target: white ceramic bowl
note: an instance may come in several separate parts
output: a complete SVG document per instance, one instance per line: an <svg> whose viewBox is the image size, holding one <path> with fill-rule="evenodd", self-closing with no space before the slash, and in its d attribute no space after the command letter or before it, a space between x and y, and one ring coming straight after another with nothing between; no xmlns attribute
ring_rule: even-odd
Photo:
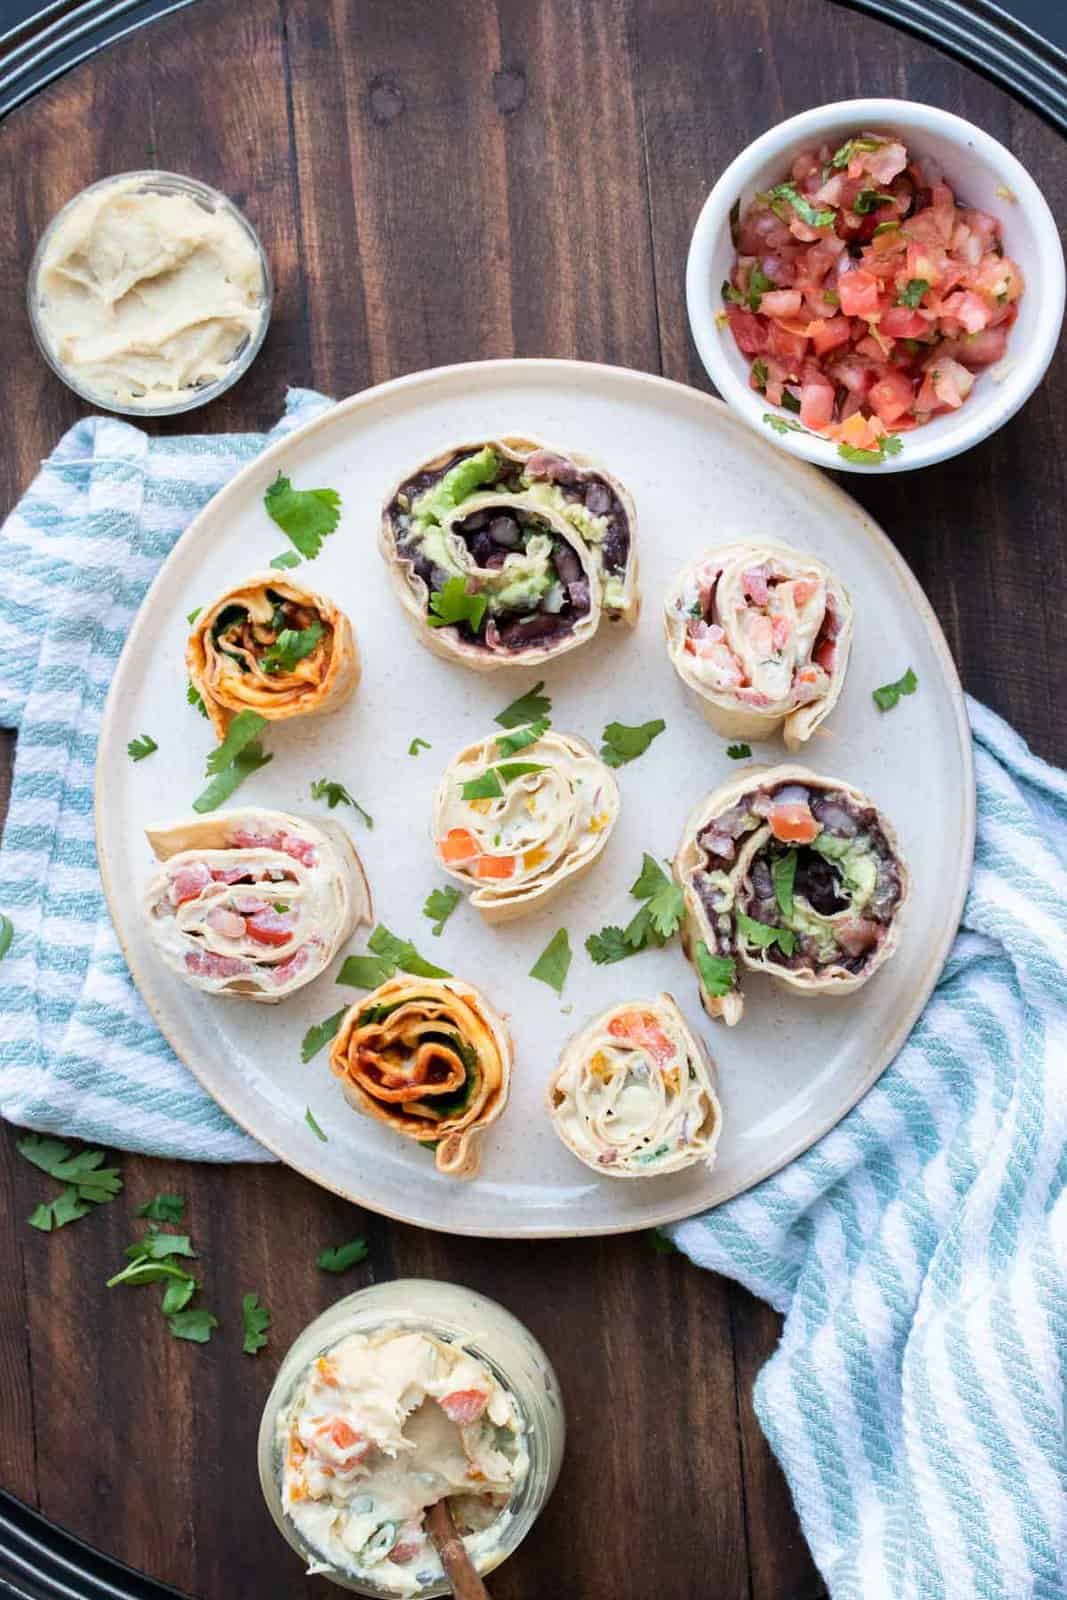
<svg viewBox="0 0 1067 1600"><path fill-rule="evenodd" d="M775 126L749 145L726 169L707 198L694 229L687 264L686 288L689 323L703 363L718 392L746 421L793 454L830 469L872 472L907 471L955 456L990 436L1022 406L1043 377L1059 339L1064 309L1064 257L1055 220L1040 190L1020 162L1001 144L973 124L940 109L905 100L857 99L813 108ZM729 329L716 326L722 282L730 276L735 256L729 224L730 209L739 199L742 213L756 194L787 178L793 158L803 150L826 143L835 148L849 136L867 130L897 134L911 152L940 172L965 203L1000 218L1005 253L1020 265L1026 282L1017 320L1010 332L1005 360L995 368L982 371L963 407L902 435L902 451L877 465L853 464L839 457L835 443L807 433L772 431L762 419L773 407L749 385L750 362L738 349Z"/></svg>

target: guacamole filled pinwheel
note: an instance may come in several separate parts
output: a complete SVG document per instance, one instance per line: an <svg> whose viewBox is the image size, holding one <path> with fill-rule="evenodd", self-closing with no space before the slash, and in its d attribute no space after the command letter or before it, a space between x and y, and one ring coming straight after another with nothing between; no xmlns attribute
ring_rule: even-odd
<svg viewBox="0 0 1067 1600"><path fill-rule="evenodd" d="M337 708L355 688L361 672L358 651L349 619L332 601L277 571L261 573L234 587L195 615L185 654L191 686L199 693L219 739L224 738L231 719L241 711L251 710L271 721L325 712Z"/></svg>
<svg viewBox="0 0 1067 1600"><path fill-rule="evenodd" d="M558 1136L579 1159L603 1176L622 1178L652 1177L676 1172L696 1163L713 1164L721 1126L721 1111L714 1087L714 1067L704 1044L688 1026L672 996L663 992L653 999L625 1002L598 1015L570 1040L549 1083L547 1108Z"/></svg>
<svg viewBox="0 0 1067 1600"><path fill-rule="evenodd" d="M444 772L435 797L432 828L435 847L441 866L463 886L472 890L471 904L491 922L510 920L544 904L556 892L588 871L604 848L619 814L619 787L611 771L585 741L573 735L547 731L543 723L478 740L459 753Z"/></svg>
<svg viewBox="0 0 1067 1600"><path fill-rule="evenodd" d="M484 1133L503 1111L508 1098L512 1063L512 1043L504 1022L475 988L455 978L431 979L398 974L348 1010L331 1046L330 1065L350 1106L408 1138L434 1147L436 1168L449 1177L468 1178L478 1170Z"/></svg>
<svg viewBox="0 0 1067 1600"><path fill-rule="evenodd" d="M422 642L435 652L481 671L517 664L535 666L592 639L603 616L635 623L639 606L633 504L623 485L583 457L549 450L528 439L510 437L457 447L434 458L403 479L384 505L379 543L396 591Z"/></svg>
<svg viewBox="0 0 1067 1600"><path fill-rule="evenodd" d="M144 893L144 913L152 942L165 964L184 981L205 992L269 1003L280 1001L318 976L358 926L371 920L370 894L362 865L345 832L337 825L258 808L244 808L148 828L148 842L163 865Z"/></svg>
<svg viewBox="0 0 1067 1600"><path fill-rule="evenodd" d="M756 541L711 549L680 571L665 599L665 625L670 659L682 681L695 692L706 718L723 738L767 738L781 726L786 745L794 750L807 740L835 706L843 687L851 643L853 610L847 590L823 562L785 546Z"/></svg>
<svg viewBox="0 0 1067 1600"><path fill-rule="evenodd" d="M898 944L901 914L909 893L909 877L891 825L863 792L840 780L819 776L800 766L786 765L747 774L721 786L699 804L689 818L673 867L685 899L684 947L697 972L702 1002L709 1015L734 1025L742 1016L741 968L764 972L804 995L844 995L862 986L890 957Z"/></svg>

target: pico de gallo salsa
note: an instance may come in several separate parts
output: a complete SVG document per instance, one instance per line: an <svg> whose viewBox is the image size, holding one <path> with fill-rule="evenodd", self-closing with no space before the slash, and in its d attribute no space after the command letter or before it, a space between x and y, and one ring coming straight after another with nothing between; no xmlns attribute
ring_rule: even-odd
<svg viewBox="0 0 1067 1600"><path fill-rule="evenodd" d="M901 449L900 433L963 406L980 371L1002 360L1024 287L1021 268L1003 253L999 219L961 203L945 179L923 168L898 138L862 132L833 150L827 145L798 154L786 179L757 196L742 216L736 206L730 222L737 254L730 279L723 284L724 315L739 349L751 362L751 387L797 418L766 417L776 428L799 427L835 440L846 460L877 461Z"/></svg>

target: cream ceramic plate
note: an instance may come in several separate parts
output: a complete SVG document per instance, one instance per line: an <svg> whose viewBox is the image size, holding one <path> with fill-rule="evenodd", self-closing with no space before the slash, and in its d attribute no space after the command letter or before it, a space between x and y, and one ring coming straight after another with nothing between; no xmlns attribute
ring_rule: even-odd
<svg viewBox="0 0 1067 1600"><path fill-rule="evenodd" d="M190 528L162 569L143 606L113 680L99 748L97 822L104 888L136 981L173 1047L223 1108L273 1152L317 1182L371 1208L423 1226L471 1234L530 1237L640 1229L714 1205L755 1183L806 1149L856 1102L895 1054L936 980L958 922L973 852L974 800L970 743L959 682L939 627L915 580L878 527L819 471L785 457L703 393L638 373L594 365L532 361L475 364L414 375L356 396L278 444L225 487ZM365 665L357 695L334 716L267 728L274 762L239 789L238 801L323 816L308 787L319 776L343 781L376 820L371 832L348 810L333 813L349 828L369 874L377 917L432 960L478 985L511 1021L517 1056L510 1106L487 1140L480 1178L468 1184L439 1176L428 1154L347 1109L322 1052L305 1067L299 1049L306 1029L358 996L323 976L276 1009L198 995L171 977L155 957L139 921L139 893L153 866L143 827L183 812L201 789L211 730L185 702L185 614L266 562L284 543L263 509L263 492L280 469L301 486L339 489L343 520L306 576L351 614ZM787 541L826 560L842 576L856 603L855 643L845 692L825 731L803 748L803 762L867 790L894 822L915 879L901 951L859 994L819 1005L749 978L744 1022L733 1030L707 1022L679 944L595 968L582 946L605 923L625 923L638 907L628 894L645 852L670 858L692 803L738 769L673 672L664 645L660 602L669 579L700 547L752 537ZM452 441L509 433L532 434L598 458L631 489L638 509L643 614L637 631L603 625L595 641L544 669L555 726L598 743L605 723L665 718L668 727L643 758L621 769L622 817L596 869L540 913L494 930L463 902L437 939L420 910L429 890L447 881L436 865L427 828L437 777L456 751L493 728L493 714L530 685L531 673L509 669L483 676L437 659L417 643L390 588L376 542L380 500L401 475ZM662 989L673 993L717 1060L724 1124L716 1168L626 1184L599 1178L580 1165L555 1137L543 1108L544 1088L566 1038L597 1011ZM526 974L559 926L567 925L575 955L562 999ZM888 715L875 710L870 691L913 667L921 687ZM132 766L126 742L147 729L160 753ZM753 749L759 761L786 759L775 739ZM304 1122L308 1105L329 1137L321 1143ZM406 752L416 735L433 745L414 759Z"/></svg>

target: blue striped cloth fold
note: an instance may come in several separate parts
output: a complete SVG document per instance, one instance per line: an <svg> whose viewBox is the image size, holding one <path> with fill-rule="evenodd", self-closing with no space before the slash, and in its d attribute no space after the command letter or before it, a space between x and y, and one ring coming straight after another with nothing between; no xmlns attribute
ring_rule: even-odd
<svg viewBox="0 0 1067 1600"><path fill-rule="evenodd" d="M1067 1592L1067 1202L1067 934L1067 777L1036 760L1003 721L971 702L978 780L978 856L961 932L935 993L902 1052L858 1107L809 1153L747 1195L672 1230L678 1245L699 1263L736 1278L787 1314L781 1345L756 1382L756 1411L787 1474L810 1546L836 1600L1063 1600ZM17 1123L151 1154L230 1161L267 1158L202 1092L162 1040L130 980L101 898L93 842L93 760L103 700L129 625L160 563L197 510L265 444L329 403L297 390L273 434L155 439L116 419L87 418L67 434L0 534L0 723L20 729L10 811L0 854L0 905L17 930L0 975L0 1114Z"/></svg>
<svg viewBox="0 0 1067 1600"><path fill-rule="evenodd" d="M10 805L0 853L0 908L15 925L14 943L0 970L0 1114L18 1124L150 1154L226 1161L270 1159L265 1151L234 1125L196 1083L163 1040L130 978L102 898L94 842L93 780L97 737L107 689L133 617L162 561L194 516L230 477L270 443L331 403L310 391L290 391L284 418L270 434L155 438L116 418L88 417L68 431L0 532L0 725L19 729Z"/></svg>
<svg viewBox="0 0 1067 1600"><path fill-rule="evenodd" d="M673 1228L675 1242L698 1263L733 1277L787 1315L780 1346L755 1383L756 1413L787 1475L805 1533L834 1600L1062 1600L1067 1593L1067 916L1067 776L1035 759L1005 722L971 701L978 788L977 853L961 931L934 995L903 1050L862 1102L828 1135L786 1170L720 1209Z"/></svg>

